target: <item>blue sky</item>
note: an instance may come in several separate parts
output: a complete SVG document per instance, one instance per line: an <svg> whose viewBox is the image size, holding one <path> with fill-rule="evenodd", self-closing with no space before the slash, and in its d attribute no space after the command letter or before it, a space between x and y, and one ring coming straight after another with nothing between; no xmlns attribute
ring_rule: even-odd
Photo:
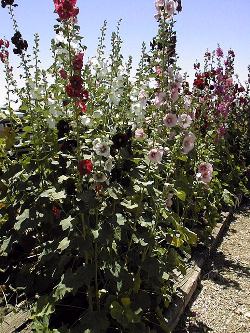
<svg viewBox="0 0 250 333"><path fill-rule="evenodd" d="M242 81L247 80L247 67L250 63L250 26L249 22L250 0L183 0L183 12L176 17L176 27L178 40L177 49L180 57L179 64L183 70L193 74L193 64L196 59L202 60L203 55L207 48L213 50L219 42L223 49L233 48L236 53L236 70ZM123 50L125 56L131 54L137 62L139 58L142 40L148 44L157 31L157 24L154 18L154 0L77 0L80 8L79 21L81 28L81 34L85 37L84 42L88 47L87 55L92 56L95 51L100 28L104 20L108 20L109 33L114 30L117 21L122 18L121 32L124 42ZM20 5L16 10L17 19L24 37L32 44L32 37L35 32L39 33L41 40L41 56L45 66L50 62L49 42L53 35L53 26L56 16L53 12L53 0L15 0ZM13 33L7 10L0 8L0 37L10 38ZM0 74L0 104L4 99L3 87L5 82ZM11 57L16 63L15 57ZM0 72L2 72L0 63Z"/></svg>

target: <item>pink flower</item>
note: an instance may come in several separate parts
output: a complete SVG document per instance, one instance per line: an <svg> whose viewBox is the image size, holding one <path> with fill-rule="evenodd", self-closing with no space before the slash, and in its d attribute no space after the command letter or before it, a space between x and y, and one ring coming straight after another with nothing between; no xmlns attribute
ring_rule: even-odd
<svg viewBox="0 0 250 333"><path fill-rule="evenodd" d="M219 104L217 109L221 115L223 115L225 117L227 116L229 111L228 106L228 104L223 102Z"/></svg>
<svg viewBox="0 0 250 333"><path fill-rule="evenodd" d="M149 160L155 163L160 163L162 159L163 153L163 151L159 149L155 148L153 148L153 150L152 148L148 154Z"/></svg>
<svg viewBox="0 0 250 333"><path fill-rule="evenodd" d="M197 180L202 181L204 183L208 184L212 179L212 173L208 172L203 172L205 173L197 173L196 176Z"/></svg>
<svg viewBox="0 0 250 333"><path fill-rule="evenodd" d="M213 172L213 168L212 164L206 162L202 162L199 166L198 169L201 174L207 173L208 172L212 173Z"/></svg>
<svg viewBox="0 0 250 333"><path fill-rule="evenodd" d="M183 114L178 117L178 122L179 126L185 129L189 127L190 127L191 123L192 125L192 120L191 116L186 114Z"/></svg>
<svg viewBox="0 0 250 333"><path fill-rule="evenodd" d="M183 150L184 154L188 154L194 147L194 145L196 138L194 134L190 132L188 133L187 133L183 140Z"/></svg>
<svg viewBox="0 0 250 333"><path fill-rule="evenodd" d="M145 133L143 129L141 128L137 129L135 131L135 138L139 140L141 140L145 138Z"/></svg>
<svg viewBox="0 0 250 333"><path fill-rule="evenodd" d="M198 179L203 182L207 184L208 183L212 180L213 167L210 163L204 162L203 162L199 165L198 169L199 173L196 175L197 179Z"/></svg>
<svg viewBox="0 0 250 333"><path fill-rule="evenodd" d="M163 122L166 127L171 127L169 128L176 126L177 122L177 117L176 115L172 113L168 113L168 115L167 113L163 119Z"/></svg>
<svg viewBox="0 0 250 333"><path fill-rule="evenodd" d="M160 66L156 66L156 73L158 76L162 75L162 68Z"/></svg>
<svg viewBox="0 0 250 333"><path fill-rule="evenodd" d="M230 77L226 79L225 83L227 87L229 87L233 85L233 79L234 78Z"/></svg>

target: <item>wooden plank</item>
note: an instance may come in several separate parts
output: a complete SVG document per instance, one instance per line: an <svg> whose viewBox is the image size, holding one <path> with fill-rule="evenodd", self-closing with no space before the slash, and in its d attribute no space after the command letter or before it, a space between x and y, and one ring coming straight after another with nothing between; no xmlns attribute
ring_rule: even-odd
<svg viewBox="0 0 250 333"><path fill-rule="evenodd" d="M224 232L231 220L233 215L233 210L229 210L231 211L223 215L223 221L218 223L214 229L212 235L212 240L210 246L208 250L201 253L191 262L191 267L187 269L186 275L177 279L175 286L179 293L174 299L167 311L165 319L169 333L173 332L179 321L181 316L192 297L197 287L199 279L201 274L201 270L204 264L213 251L215 251L216 248L223 235Z"/></svg>
<svg viewBox="0 0 250 333"><path fill-rule="evenodd" d="M21 332L20 330L25 324L29 318L30 314L31 313L27 310L18 310L18 312L12 312L7 315L4 319L4 320L0 326L0 332L3 333L14 333L18 332L18 329L20 333Z"/></svg>

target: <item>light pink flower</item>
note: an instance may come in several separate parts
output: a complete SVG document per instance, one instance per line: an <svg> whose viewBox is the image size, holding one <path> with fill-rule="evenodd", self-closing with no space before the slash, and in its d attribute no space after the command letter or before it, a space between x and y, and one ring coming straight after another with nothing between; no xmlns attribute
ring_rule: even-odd
<svg viewBox="0 0 250 333"><path fill-rule="evenodd" d="M191 126L193 120L192 120L191 116L186 114L183 114L178 117L178 122L179 126L185 129L189 127L190 127L190 124Z"/></svg>
<svg viewBox="0 0 250 333"><path fill-rule="evenodd" d="M160 11L161 7L164 7L165 3L165 0L155 0L155 6L158 11L159 9Z"/></svg>
<svg viewBox="0 0 250 333"><path fill-rule="evenodd" d="M212 173L208 172L204 172L203 174L199 173L196 174L196 176L197 180L202 181L204 183L208 184L212 179Z"/></svg>
<svg viewBox="0 0 250 333"><path fill-rule="evenodd" d="M172 113L168 113L168 115L167 113L163 119L164 125L167 127L171 127L169 128L176 126L177 122L177 117L176 115Z"/></svg>
<svg viewBox="0 0 250 333"><path fill-rule="evenodd" d="M163 151L159 149L155 148L153 148L153 150L152 148L148 154L148 156L149 160L155 163L160 163L162 159L163 153Z"/></svg>
<svg viewBox="0 0 250 333"><path fill-rule="evenodd" d="M175 11L177 6L176 2L172 0L168 0L165 5L165 10L168 15L171 16L173 15Z"/></svg>
<svg viewBox="0 0 250 333"><path fill-rule="evenodd" d="M186 134L186 135L183 140L183 150L184 154L188 154L194 147L195 142L196 138L194 134L190 132L191 133Z"/></svg>
<svg viewBox="0 0 250 333"><path fill-rule="evenodd" d="M166 97L166 93L164 92L159 92L156 96L154 102L155 106L157 107L161 107L165 102Z"/></svg>
<svg viewBox="0 0 250 333"><path fill-rule="evenodd" d="M172 197L173 199L173 193L169 193L167 197L166 203L166 207L168 208L172 208L170 207L174 204L173 203Z"/></svg>
<svg viewBox="0 0 250 333"><path fill-rule="evenodd" d="M179 94L179 89L177 88L173 88L171 91L171 98L173 102L176 102L178 100Z"/></svg>
<svg viewBox="0 0 250 333"><path fill-rule="evenodd" d="M208 172L211 173L213 172L213 168L212 164L211 164L207 162L203 162L199 165L198 169L199 171L202 175Z"/></svg>
<svg viewBox="0 0 250 333"><path fill-rule="evenodd" d="M141 128L137 129L135 131L135 138L139 140L140 140L144 139L146 135L145 134L144 130Z"/></svg>

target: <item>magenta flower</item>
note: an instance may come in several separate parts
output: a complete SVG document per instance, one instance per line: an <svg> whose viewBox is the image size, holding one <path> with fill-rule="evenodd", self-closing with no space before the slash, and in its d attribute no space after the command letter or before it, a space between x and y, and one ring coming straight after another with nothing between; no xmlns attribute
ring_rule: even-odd
<svg viewBox="0 0 250 333"><path fill-rule="evenodd" d="M223 55L223 51L219 46L216 50L216 53L217 57L223 57L224 53Z"/></svg>

